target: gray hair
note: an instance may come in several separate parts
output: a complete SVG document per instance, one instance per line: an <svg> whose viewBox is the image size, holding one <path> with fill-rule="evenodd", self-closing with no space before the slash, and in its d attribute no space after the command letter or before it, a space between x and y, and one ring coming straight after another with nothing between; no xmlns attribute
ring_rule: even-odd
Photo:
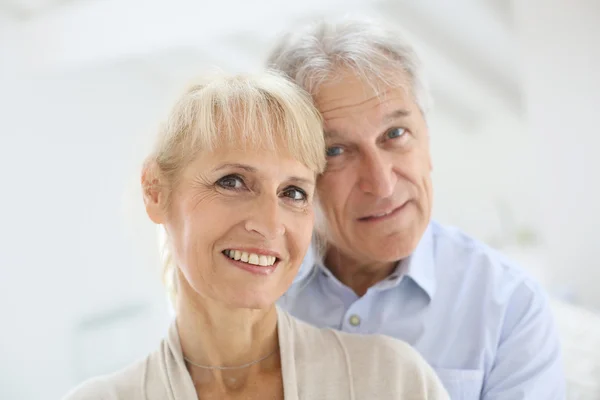
<svg viewBox="0 0 600 400"><path fill-rule="evenodd" d="M425 118L431 107L431 99L420 58L399 29L372 20L345 18L338 20L322 20L291 31L284 35L274 47L267 59L268 67L281 71L312 95L316 96L322 84L341 79L340 69L345 69L355 74L379 93L381 88L406 87ZM327 224L317 196L315 204L315 228L313 238L314 256L322 261L329 245L329 237Z"/></svg>
<svg viewBox="0 0 600 400"><path fill-rule="evenodd" d="M268 57L267 63L270 68L278 69L314 96L325 81L336 79L335 73L341 68L349 69L375 89L381 85L385 87L399 87L406 83L399 80L397 71L401 71L407 75L410 92L424 116L430 110L431 100L420 59L399 30L374 21L344 18L338 21L320 21L285 34L276 45Z"/></svg>

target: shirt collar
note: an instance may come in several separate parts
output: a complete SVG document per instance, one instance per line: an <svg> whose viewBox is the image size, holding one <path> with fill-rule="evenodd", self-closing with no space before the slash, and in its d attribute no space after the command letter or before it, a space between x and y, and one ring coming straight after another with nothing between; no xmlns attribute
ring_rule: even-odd
<svg viewBox="0 0 600 400"><path fill-rule="evenodd" d="M402 280L404 276L408 277L414 282L426 293L431 301L435 294L437 286L435 273L434 246L434 238L431 223L427 228L417 247L413 253L408 257L399 262L394 271L389 278L377 284L380 290L384 290L398 285ZM327 276L337 280L328 268L325 267L323 263L315 258L314 263L321 272Z"/></svg>
<svg viewBox="0 0 600 400"><path fill-rule="evenodd" d="M431 300L435 294L437 286L435 271L434 244L434 238L432 224L429 224L415 251L407 258L400 262L399 267L406 271L406 276L410 277L423 291L425 291Z"/></svg>

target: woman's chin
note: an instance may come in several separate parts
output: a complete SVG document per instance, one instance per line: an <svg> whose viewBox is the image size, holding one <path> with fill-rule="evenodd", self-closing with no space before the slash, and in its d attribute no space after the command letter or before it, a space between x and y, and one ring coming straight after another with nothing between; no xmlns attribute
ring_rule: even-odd
<svg viewBox="0 0 600 400"><path fill-rule="evenodd" d="M265 287L255 288L243 287L245 288L237 288L237 290L230 290L222 292L220 300L228 305L228 307L234 308L255 309L268 309L274 306L276 302L282 294L278 290L276 294L273 290L267 290Z"/></svg>
<svg viewBox="0 0 600 400"><path fill-rule="evenodd" d="M270 279L266 281L249 279L243 280L236 279L234 280L222 281L218 289L212 292L219 297L219 301L228 305L228 307L236 308L259 309L268 309L274 306L281 296L282 296L290 286L278 279Z"/></svg>
<svg viewBox="0 0 600 400"><path fill-rule="evenodd" d="M272 298L267 299L263 298L253 297L239 297L235 296L237 297L229 302L230 307L235 308L243 309L264 310L270 309L274 306L275 302Z"/></svg>

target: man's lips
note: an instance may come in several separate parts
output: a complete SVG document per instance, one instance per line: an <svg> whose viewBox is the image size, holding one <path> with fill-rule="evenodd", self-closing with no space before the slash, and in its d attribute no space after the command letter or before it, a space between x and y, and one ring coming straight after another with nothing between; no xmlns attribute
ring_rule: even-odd
<svg viewBox="0 0 600 400"><path fill-rule="evenodd" d="M389 208L384 210L373 212L368 215L364 217L358 218L359 221L365 221L363 222L371 221L380 220L388 218L394 216L404 208L409 202L407 201L394 208Z"/></svg>

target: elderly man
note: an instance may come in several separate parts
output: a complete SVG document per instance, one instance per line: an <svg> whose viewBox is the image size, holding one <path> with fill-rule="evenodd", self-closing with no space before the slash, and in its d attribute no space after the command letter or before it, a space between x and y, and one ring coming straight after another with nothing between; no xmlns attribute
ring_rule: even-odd
<svg viewBox="0 0 600 400"><path fill-rule="evenodd" d="M565 388L558 337L548 301L542 289L524 271L487 246L460 232L431 221L432 189L428 126L426 120L429 102L421 66L413 50L398 32L373 23L348 20L336 23L318 23L285 35L269 57L269 66L281 70L311 94L324 119L328 161L327 168L318 181L317 197L322 217L317 225L313 252L305 260L306 267L280 304L298 318L319 326L336 328L348 332L390 335L412 344L435 369L453 399L516 400L565 399Z"/></svg>

